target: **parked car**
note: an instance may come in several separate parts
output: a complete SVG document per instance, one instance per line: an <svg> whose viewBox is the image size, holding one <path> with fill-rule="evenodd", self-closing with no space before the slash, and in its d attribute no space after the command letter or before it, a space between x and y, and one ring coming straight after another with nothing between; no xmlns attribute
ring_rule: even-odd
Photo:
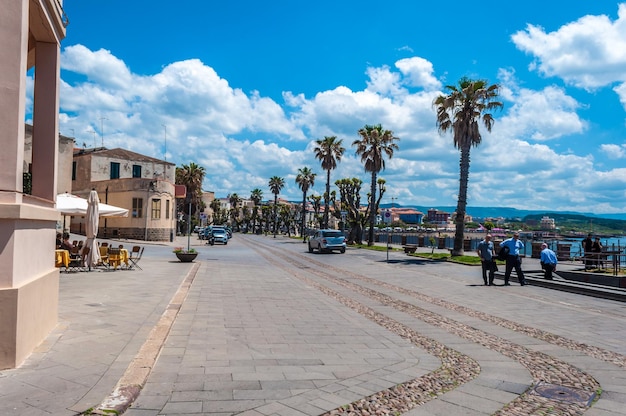
<svg viewBox="0 0 626 416"><path fill-rule="evenodd" d="M202 227L198 232L198 238L202 240L206 240L210 233L211 227Z"/></svg>
<svg viewBox="0 0 626 416"><path fill-rule="evenodd" d="M212 237L212 241L210 241L211 246L212 245L216 243L221 243L225 245L228 244L229 237L225 229L223 228L213 227L211 231Z"/></svg>
<svg viewBox="0 0 626 416"><path fill-rule="evenodd" d="M308 250L311 254L315 249L319 252L329 252L334 250L338 250L342 253L345 253L346 247L345 237L343 233L338 230L323 229L315 231L315 232L308 242Z"/></svg>

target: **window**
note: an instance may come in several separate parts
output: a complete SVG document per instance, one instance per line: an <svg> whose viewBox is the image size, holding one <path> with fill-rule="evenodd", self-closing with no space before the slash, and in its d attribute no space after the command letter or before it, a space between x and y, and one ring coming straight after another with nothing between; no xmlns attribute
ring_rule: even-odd
<svg viewBox="0 0 626 416"><path fill-rule="evenodd" d="M111 162L110 165L110 179L119 179L120 177L120 163L116 162Z"/></svg>
<svg viewBox="0 0 626 416"><path fill-rule="evenodd" d="M166 201L165 218L168 219L170 218L170 201L168 198Z"/></svg>
<svg viewBox="0 0 626 416"><path fill-rule="evenodd" d="M154 219L160 219L161 217L161 200L159 199L152 199L152 214L151 218Z"/></svg>
<svg viewBox="0 0 626 416"><path fill-rule="evenodd" d="M72 163L72 179L73 181L76 180L76 173L77 163L78 162L74 161Z"/></svg>
<svg viewBox="0 0 626 416"><path fill-rule="evenodd" d="M135 178L140 178L142 177L141 173L142 171L142 167L139 165L133 165L132 168L132 177Z"/></svg>
<svg viewBox="0 0 626 416"><path fill-rule="evenodd" d="M142 213L143 209L143 199L141 198L133 198L132 201L132 217L135 218L141 218L143 217Z"/></svg>

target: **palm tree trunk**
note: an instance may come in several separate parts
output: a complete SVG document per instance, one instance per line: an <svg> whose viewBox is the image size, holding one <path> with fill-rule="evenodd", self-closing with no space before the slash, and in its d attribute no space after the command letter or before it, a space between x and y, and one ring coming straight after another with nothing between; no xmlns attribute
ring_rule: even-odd
<svg viewBox="0 0 626 416"><path fill-rule="evenodd" d="M456 212L454 248L451 253L452 256L460 256L464 254L463 242L464 240L464 224L467 202L467 191L469 175L470 155L470 144L461 147L460 170L459 194Z"/></svg>
<svg viewBox="0 0 626 416"><path fill-rule="evenodd" d="M323 228L328 229L329 213L329 209L330 187L330 169L328 169L327 172L326 191L324 196L325 206L324 214L323 219Z"/></svg>
<svg viewBox="0 0 626 416"><path fill-rule="evenodd" d="M368 233L368 246L374 245L374 229L376 214L375 204L376 198L376 176L377 176L376 172L372 172L372 178L371 189L370 196L371 194L370 205L369 232Z"/></svg>
<svg viewBox="0 0 626 416"><path fill-rule="evenodd" d="M306 210L306 191L304 191L303 194L302 210L301 227L301 231L303 242L304 244L306 240L305 228L306 220L305 222Z"/></svg>
<svg viewBox="0 0 626 416"><path fill-rule="evenodd" d="M276 238L277 232L277 195L279 194L275 194L274 207L273 211L274 223L274 238Z"/></svg>

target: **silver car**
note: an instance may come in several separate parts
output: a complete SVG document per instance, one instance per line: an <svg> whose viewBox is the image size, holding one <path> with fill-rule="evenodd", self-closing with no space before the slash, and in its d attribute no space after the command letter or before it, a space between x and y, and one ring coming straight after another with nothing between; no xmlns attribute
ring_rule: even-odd
<svg viewBox="0 0 626 416"><path fill-rule="evenodd" d="M212 245L215 243L221 243L225 245L227 245L229 240L228 235L225 229L221 228L214 227L211 231L213 239L210 243Z"/></svg>
<svg viewBox="0 0 626 416"><path fill-rule="evenodd" d="M338 250L342 253L345 253L346 247L346 243L344 234L338 230L325 229L321 230L316 230L312 237L309 239L308 246L308 250L311 254L315 249L319 252L329 252L334 250Z"/></svg>

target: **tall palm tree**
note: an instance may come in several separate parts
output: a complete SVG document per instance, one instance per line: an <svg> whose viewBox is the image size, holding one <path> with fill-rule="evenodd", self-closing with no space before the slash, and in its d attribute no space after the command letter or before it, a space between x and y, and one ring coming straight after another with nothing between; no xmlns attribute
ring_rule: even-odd
<svg viewBox="0 0 626 416"><path fill-rule="evenodd" d="M257 232L256 231L256 221L258 217L258 207L259 205L262 200L263 194L263 192L260 188L256 188L251 191L250 199L253 203L254 205L252 214L253 224L253 233Z"/></svg>
<svg viewBox="0 0 626 416"><path fill-rule="evenodd" d="M305 228L306 220L306 199L308 190L314 185L316 174L311 169L307 167L303 167L298 170L298 174L295 180L298 185L303 192L302 206L301 225L301 232L303 240L303 244L306 240Z"/></svg>
<svg viewBox="0 0 626 416"><path fill-rule="evenodd" d="M228 196L229 201L231 205L231 210L230 214L231 218L231 221L233 228L237 227L237 230L239 230L239 205L242 201L242 200L237 193L233 193Z"/></svg>
<svg viewBox="0 0 626 416"><path fill-rule="evenodd" d="M277 199L278 195L285 185L284 178L276 176L272 176L269 181L269 187L271 191L274 195L274 207L273 211L274 223L274 238L276 238L277 230Z"/></svg>
<svg viewBox="0 0 626 416"><path fill-rule="evenodd" d="M482 139L479 129L480 118L489 133L495 120L490 111L503 108L503 103L495 100L499 97L499 85L495 84L490 85L484 80L474 80L464 77L458 81L458 86L452 85L445 87L449 95L440 95L433 102L437 112L437 125L440 133L452 130L453 134L454 146L460 150L460 175L458 201L456 210L454 247L451 253L452 257L463 255L464 222L466 212L470 157L470 150L472 146L478 146Z"/></svg>
<svg viewBox="0 0 626 416"><path fill-rule="evenodd" d="M371 184L369 222L368 245L374 245L374 231L375 219L378 208L378 202L376 199L377 176L380 171L385 169L385 154L390 160L398 146L394 141L401 140L394 136L393 132L389 130L384 130L381 124L376 125L366 125L358 131L361 140L356 140L351 144L357 147L356 151L356 155L360 156L365 168L365 172L371 172Z"/></svg>
<svg viewBox="0 0 626 416"><path fill-rule="evenodd" d="M190 216L197 212L202 200L202 185L205 174L205 168L192 162L187 165L183 164L179 169L177 166L175 173L175 183L179 185L185 185L187 190L187 200L179 202L180 205L177 210L185 212ZM191 208L189 208L189 202L191 202Z"/></svg>
<svg viewBox="0 0 626 416"><path fill-rule="evenodd" d="M343 155L345 149L342 145L343 140L338 140L336 136L325 136L324 139L316 140L317 145L314 149L316 159L320 160L322 169L327 171L326 190L324 196L325 203L324 220L323 219L324 228L328 228L329 201L330 195L330 172L336 168Z"/></svg>

